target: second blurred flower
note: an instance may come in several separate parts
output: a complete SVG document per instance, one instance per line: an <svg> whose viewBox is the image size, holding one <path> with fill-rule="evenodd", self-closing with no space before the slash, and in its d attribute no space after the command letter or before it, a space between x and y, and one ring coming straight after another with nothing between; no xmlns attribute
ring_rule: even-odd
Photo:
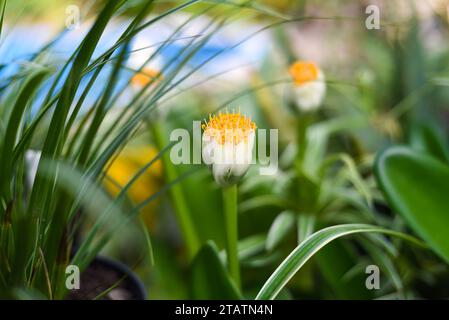
<svg viewBox="0 0 449 320"><path fill-rule="evenodd" d="M321 105L325 96L326 90L325 78L323 73L317 65L312 62L298 61L290 65L289 72L293 79L294 83L294 95L297 106L300 110L305 112L317 110Z"/></svg>

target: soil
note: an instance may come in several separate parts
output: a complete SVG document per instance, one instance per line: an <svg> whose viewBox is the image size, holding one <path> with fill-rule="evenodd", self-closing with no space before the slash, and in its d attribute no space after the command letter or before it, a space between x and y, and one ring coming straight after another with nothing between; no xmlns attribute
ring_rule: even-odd
<svg viewBox="0 0 449 320"><path fill-rule="evenodd" d="M91 300L101 298L100 300L135 300L146 299L142 295L142 291L134 277L127 274L125 270L121 270L121 266L102 258L96 258L80 276L80 289L74 290L70 290L66 298L69 300ZM104 295L102 293L108 291L111 287L115 287Z"/></svg>

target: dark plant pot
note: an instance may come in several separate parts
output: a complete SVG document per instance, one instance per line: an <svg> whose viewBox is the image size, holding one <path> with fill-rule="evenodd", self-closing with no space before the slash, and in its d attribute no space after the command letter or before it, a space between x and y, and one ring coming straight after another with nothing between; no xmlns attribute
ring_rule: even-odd
<svg viewBox="0 0 449 320"><path fill-rule="evenodd" d="M66 299L73 300L90 300L94 299L109 300L145 300L147 295L144 285L131 269L125 265L110 258L98 256L91 263L81 274L80 279L80 289L74 290L69 290ZM107 291L107 294L102 294ZM115 287L111 290L109 289Z"/></svg>

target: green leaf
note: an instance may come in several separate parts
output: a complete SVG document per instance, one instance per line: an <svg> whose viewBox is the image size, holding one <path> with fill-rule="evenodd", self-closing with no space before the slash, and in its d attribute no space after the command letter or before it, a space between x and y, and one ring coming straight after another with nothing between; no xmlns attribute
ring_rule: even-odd
<svg viewBox="0 0 449 320"><path fill-rule="evenodd" d="M87 66L100 39L109 21L112 17L114 13L124 2L108 2L106 4L80 45L67 78L61 90L62 91L54 109L59 111L52 114L49 126L42 149L42 156L54 159L58 157L61 151L64 126L79 85L83 75L83 69ZM30 196L30 205L38 210L41 209L45 214L44 221L51 219L51 212L47 206L50 203L49 198L54 181L49 181L43 182L38 174L37 176ZM38 166L38 171L41 171L41 162Z"/></svg>
<svg viewBox="0 0 449 320"><path fill-rule="evenodd" d="M366 289L365 284L365 276L364 272L357 273L353 277L349 278L344 276L357 264L357 258L348 247L344 244L342 240L337 240L324 247L316 256L316 262L321 274L330 287L332 294L328 293L322 298L349 299L372 299L372 291Z"/></svg>
<svg viewBox="0 0 449 320"><path fill-rule="evenodd" d="M140 217L138 217L139 225L145 238L145 242L147 247L148 256L152 267L153 265L154 267L154 257L153 248L150 235L149 234L148 230L142 218Z"/></svg>
<svg viewBox="0 0 449 320"><path fill-rule="evenodd" d="M313 229L315 228L315 216L310 214L303 213L299 215L297 223L297 242L298 244L305 240L305 239L313 233Z"/></svg>
<svg viewBox="0 0 449 320"><path fill-rule="evenodd" d="M0 175L2 179L0 183L0 194L3 194L3 190L4 190L11 174L14 163L12 156L16 140L19 133L20 124L22 122L28 106L29 106L35 92L38 90L39 86L44 79L48 72L48 70L43 68L39 68L28 77L19 93L14 105L10 116L8 120L3 143L2 146L2 153L0 156Z"/></svg>
<svg viewBox="0 0 449 320"><path fill-rule="evenodd" d="M239 261L243 261L247 260L260 253L264 251L265 247L266 240L266 236L263 234L256 234L243 239L239 240L237 247ZM222 262L226 263L227 259L227 255L226 250L223 249L219 254Z"/></svg>
<svg viewBox="0 0 449 320"><path fill-rule="evenodd" d="M419 34L421 30L420 24L415 15L410 22L410 28L404 40L404 42L398 45L402 49L396 50L399 54L397 63L399 64L399 76L402 82L402 91L407 95L422 89L426 84L426 67L425 50L420 39ZM432 97L428 94L423 94L418 98L415 106L411 111L409 115L411 119L416 119L429 118L430 101Z"/></svg>
<svg viewBox="0 0 449 320"><path fill-rule="evenodd" d="M201 248L193 261L192 265L191 286L192 299L241 299L241 295L229 276L220 260L218 251L215 245L212 241L209 241Z"/></svg>
<svg viewBox="0 0 449 320"><path fill-rule="evenodd" d="M379 154L375 164L375 173L377 181L387 200L394 210L403 216L412 229L428 243L432 249L449 263L449 236L446 229L449 224L449 206L447 201L449 186L449 167L434 158L405 147L392 147Z"/></svg>
<svg viewBox="0 0 449 320"><path fill-rule="evenodd" d="M1 11L0 16L0 36L2 32L3 23L4 19L4 15L6 6L6 2L8 1L5 0L3 0L1 1L0 2Z"/></svg>
<svg viewBox="0 0 449 320"><path fill-rule="evenodd" d="M267 237L266 244L266 248L269 252L276 247L286 236L293 228L295 224L295 216L293 212L289 211L284 211L277 216L274 220L270 228Z"/></svg>
<svg viewBox="0 0 449 320"><path fill-rule="evenodd" d="M325 171L333 164L338 161L341 161L344 165L341 171L354 186L357 191L365 198L367 203L371 206L372 200L372 196L369 187L362 177L359 172L356 164L352 158L348 154L340 153L331 156L326 159L323 164L321 168L321 174L324 176Z"/></svg>
<svg viewBox="0 0 449 320"><path fill-rule="evenodd" d="M259 300L274 299L289 281L304 264L321 249L329 243L334 240L347 235L362 233L374 232L387 234L400 237L406 239L419 245L423 245L419 241L412 237L399 232L375 226L363 224L346 224L342 225L338 225L322 229L309 237L294 249L287 258L283 261L266 282L255 299Z"/></svg>
<svg viewBox="0 0 449 320"><path fill-rule="evenodd" d="M392 260L388 255L384 253L382 249L373 243L364 239L361 243L365 249L369 254L373 260L375 264L380 266L390 279L395 287L399 294L403 293L404 286L398 270L397 269Z"/></svg>
<svg viewBox="0 0 449 320"><path fill-rule="evenodd" d="M412 128L411 135L411 139L410 143L412 148L423 152L440 160L444 162L449 163L449 152L446 144L441 134L437 130L434 125L426 124L417 124Z"/></svg>

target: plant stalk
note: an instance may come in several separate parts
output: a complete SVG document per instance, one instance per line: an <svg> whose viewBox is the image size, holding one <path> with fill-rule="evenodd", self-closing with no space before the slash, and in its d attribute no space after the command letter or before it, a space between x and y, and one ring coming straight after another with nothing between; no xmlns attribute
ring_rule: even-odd
<svg viewBox="0 0 449 320"><path fill-rule="evenodd" d="M297 130L297 141L298 151L296 160L296 164L297 170L302 171L304 164L308 141L307 140L307 131L312 121L312 115L307 113L303 113L298 117Z"/></svg>
<svg viewBox="0 0 449 320"><path fill-rule="evenodd" d="M229 272L231 277L234 281L236 285L239 290L241 288L240 277L240 273L238 256L237 245L238 241L237 204L237 185L227 187L223 188L223 193L224 213L225 217L226 237L226 246L228 266Z"/></svg>
<svg viewBox="0 0 449 320"><path fill-rule="evenodd" d="M173 203L175 213L182 233L185 240L190 261L193 258L200 248L200 241L197 235L187 203L184 196L183 191L180 184L174 184L170 189L170 196ZM169 153L165 153L162 157L164 172L167 182L174 181L178 175L176 169L170 159ZM161 123L155 120L152 124L154 139L159 150L163 149L167 143L163 133L164 131Z"/></svg>

